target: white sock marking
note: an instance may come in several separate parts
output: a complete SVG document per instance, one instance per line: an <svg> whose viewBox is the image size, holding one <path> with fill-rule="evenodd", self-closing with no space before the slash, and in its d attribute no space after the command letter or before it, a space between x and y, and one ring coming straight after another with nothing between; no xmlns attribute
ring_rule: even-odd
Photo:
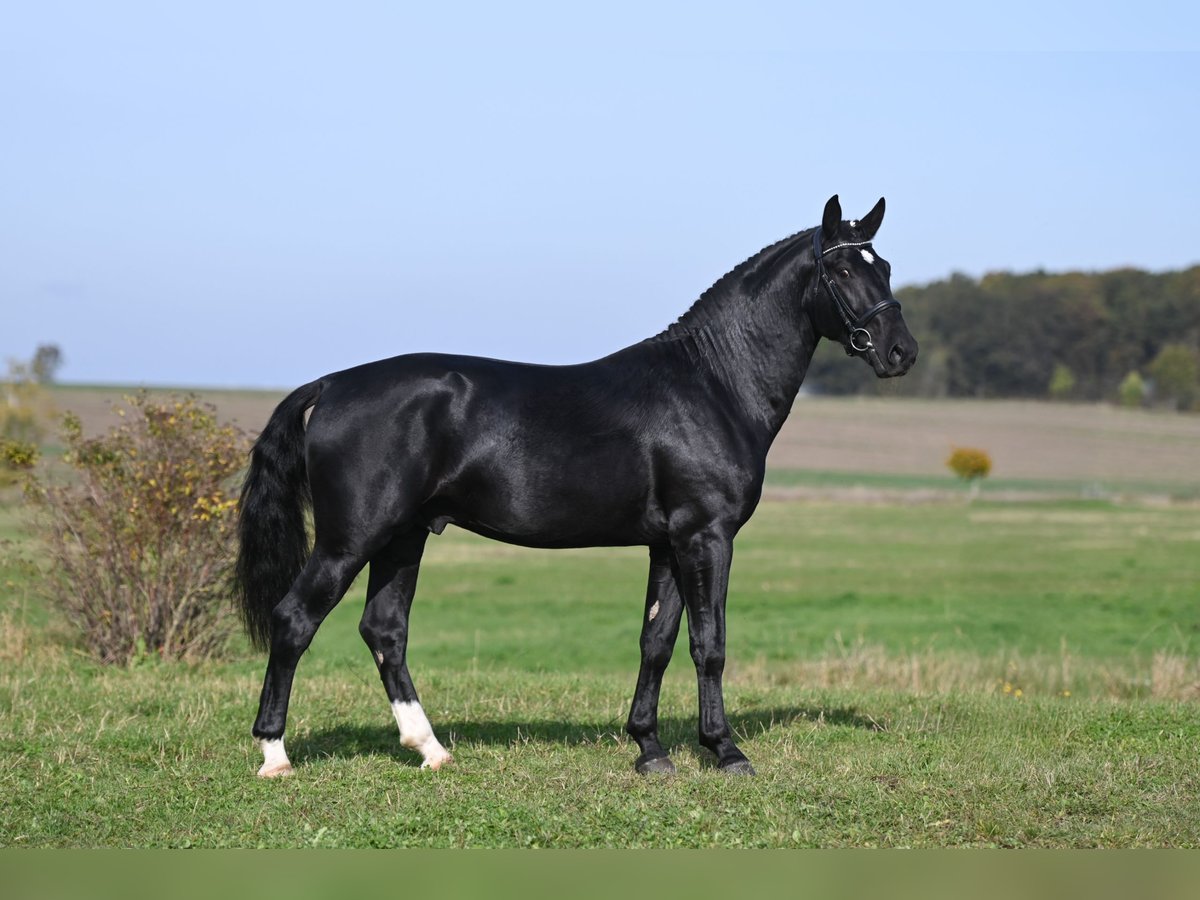
<svg viewBox="0 0 1200 900"><path fill-rule="evenodd" d="M265 760L257 773L259 777L269 778L290 775L293 770L286 753L283 738L270 740L260 740L260 746Z"/></svg>
<svg viewBox="0 0 1200 900"><path fill-rule="evenodd" d="M399 728L402 746L419 751L424 757L421 767L435 770L453 759L436 738L419 702L406 702L397 700L392 703L393 713Z"/></svg>
<svg viewBox="0 0 1200 900"><path fill-rule="evenodd" d="M869 264L873 264L875 259L872 253L865 249L861 249L860 252L864 260Z"/></svg>

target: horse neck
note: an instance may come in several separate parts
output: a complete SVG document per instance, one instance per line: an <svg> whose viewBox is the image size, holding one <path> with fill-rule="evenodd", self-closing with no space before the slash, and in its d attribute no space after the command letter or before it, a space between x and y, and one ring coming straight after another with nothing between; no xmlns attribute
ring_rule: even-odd
<svg viewBox="0 0 1200 900"><path fill-rule="evenodd" d="M726 386L740 411L754 431L762 435L768 444L782 427L802 383L819 340L806 308L815 269L808 240L810 231L785 239L755 255L717 282L700 300L658 339L682 338L690 343L698 363Z"/></svg>

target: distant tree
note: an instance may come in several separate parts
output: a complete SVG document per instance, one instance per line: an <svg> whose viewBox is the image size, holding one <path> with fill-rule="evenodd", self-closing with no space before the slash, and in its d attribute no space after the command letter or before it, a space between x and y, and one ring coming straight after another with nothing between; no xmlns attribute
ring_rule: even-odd
<svg viewBox="0 0 1200 900"><path fill-rule="evenodd" d="M1118 392L1118 400L1122 406L1132 408L1138 407L1143 404L1146 392L1146 386L1138 371L1134 370L1129 372L1119 385Z"/></svg>
<svg viewBox="0 0 1200 900"><path fill-rule="evenodd" d="M1154 378L1156 396L1166 400L1173 400L1177 409L1183 410L1191 408L1200 392L1200 357L1195 348L1184 344L1166 344L1151 363L1147 371Z"/></svg>
<svg viewBox="0 0 1200 900"><path fill-rule="evenodd" d="M920 361L906 378L880 382L867 366L848 364L837 341L823 341L809 370L806 386L815 393L876 393L963 397L1047 397L1053 381L1062 395L1090 401L1120 397L1119 387L1131 371L1143 378L1153 376L1149 368L1168 340L1195 348L1200 346L1200 265L1176 272L1153 273L1127 268L1104 272L1030 273L992 273L978 279L957 273L941 281L896 289L906 321L920 345ZM1200 398L1200 384L1182 388L1193 399L1167 398L1184 407ZM1057 369L1061 364L1075 381L1068 391L1065 377Z"/></svg>
<svg viewBox="0 0 1200 900"><path fill-rule="evenodd" d="M63 361L63 356L60 348L55 344L42 344L37 347L31 365L31 370L34 377L40 384L50 384L54 382L57 372Z"/></svg>

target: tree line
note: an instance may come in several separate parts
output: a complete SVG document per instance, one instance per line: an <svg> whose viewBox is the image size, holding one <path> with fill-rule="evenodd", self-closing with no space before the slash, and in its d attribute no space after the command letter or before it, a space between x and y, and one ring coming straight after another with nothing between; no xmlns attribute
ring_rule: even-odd
<svg viewBox="0 0 1200 900"><path fill-rule="evenodd" d="M905 287L895 292L910 328L920 343L920 358L912 373L888 386L887 392L929 397L1008 397L1120 402L1127 405L1164 404L1187 410L1200 407L1200 265L1162 274L1127 268L1097 273L992 273L977 279L959 274L925 285ZM838 394L879 392L879 382L865 365L847 365L839 345L822 342L805 383L813 392Z"/></svg>

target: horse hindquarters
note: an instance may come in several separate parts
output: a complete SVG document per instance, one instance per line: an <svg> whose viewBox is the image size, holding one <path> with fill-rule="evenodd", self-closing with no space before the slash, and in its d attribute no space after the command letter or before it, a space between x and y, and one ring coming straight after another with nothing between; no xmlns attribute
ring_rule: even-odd
<svg viewBox="0 0 1200 900"><path fill-rule="evenodd" d="M297 391L280 405L258 442L244 489L238 571L242 586L243 607L252 635L269 642L270 653L253 734L263 745L264 763L258 774L267 777L291 772L283 742L291 689L298 662L323 621L373 554L386 544L396 524L384 514L388 500L372 489L369 447L365 453L354 429L341 428L347 408L337 395L338 381L332 376ZM311 498L316 537L312 553L298 573L291 570L306 542L303 511ZM303 412L321 396L305 431ZM322 412L335 426L318 427Z"/></svg>

